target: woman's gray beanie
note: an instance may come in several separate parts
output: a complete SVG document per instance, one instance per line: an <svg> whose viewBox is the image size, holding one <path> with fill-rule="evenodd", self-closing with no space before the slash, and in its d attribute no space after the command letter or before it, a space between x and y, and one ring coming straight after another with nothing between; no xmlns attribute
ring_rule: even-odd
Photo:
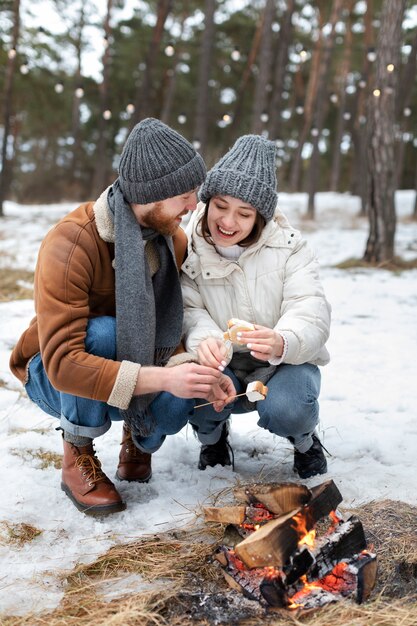
<svg viewBox="0 0 417 626"><path fill-rule="evenodd" d="M180 134L159 120L152 118L147 118L138 123L132 130L128 137L122 152L118 170L120 187L127 202L131 203L144 204L160 201L186 193L200 186L206 177L206 169L204 161L191 144Z"/></svg>
<svg viewBox="0 0 417 626"><path fill-rule="evenodd" d="M232 147L208 173L205 181L200 190L199 195L201 201L206 202L215 195L228 195L239 199L252 205L267 221L271 220L275 212L277 201L276 156L276 148L275 143L259 135L244 135L238 139Z"/></svg>

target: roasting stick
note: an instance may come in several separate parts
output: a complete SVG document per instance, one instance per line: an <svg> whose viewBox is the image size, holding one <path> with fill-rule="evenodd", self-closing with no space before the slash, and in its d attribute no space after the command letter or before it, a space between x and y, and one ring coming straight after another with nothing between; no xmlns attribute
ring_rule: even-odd
<svg viewBox="0 0 417 626"><path fill-rule="evenodd" d="M247 396L249 401L254 402L261 400L264 400L268 392L268 388L259 381L253 381L248 384L246 391L233 396L229 396L227 399L237 398L243 396ZM202 407L214 404L217 401L215 401L202 404L195 407L196 409Z"/></svg>
<svg viewBox="0 0 417 626"><path fill-rule="evenodd" d="M209 402L199 405L195 406L195 410L196 409L210 405L211 405L218 401L212 401L214 402ZM244 392L233 396L229 396L227 399L240 397L246 395L246 392Z"/></svg>

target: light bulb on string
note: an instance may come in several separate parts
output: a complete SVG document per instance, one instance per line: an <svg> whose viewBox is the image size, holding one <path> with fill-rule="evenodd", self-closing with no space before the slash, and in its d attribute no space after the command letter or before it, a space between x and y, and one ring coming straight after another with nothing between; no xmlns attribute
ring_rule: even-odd
<svg viewBox="0 0 417 626"><path fill-rule="evenodd" d="M298 115L300 115L304 113L304 107L300 105L298 106L297 106L295 110Z"/></svg>
<svg viewBox="0 0 417 626"><path fill-rule="evenodd" d="M336 104L338 101L338 95L336 93L332 93L330 96L330 101L334 104Z"/></svg>
<svg viewBox="0 0 417 626"><path fill-rule="evenodd" d="M128 103L126 107L126 112L130 115L132 115L135 111L135 105L131 103Z"/></svg>
<svg viewBox="0 0 417 626"><path fill-rule="evenodd" d="M348 121L349 120L351 119L351 113L347 111L345 112L344 112L343 116L344 120Z"/></svg>
<svg viewBox="0 0 417 626"><path fill-rule="evenodd" d="M193 142L193 146L195 150L199 150L201 147L201 142L197 139L196 138Z"/></svg>
<svg viewBox="0 0 417 626"><path fill-rule="evenodd" d="M225 124L229 124L232 120L232 118L230 114L227 113L222 116L222 119Z"/></svg>
<svg viewBox="0 0 417 626"><path fill-rule="evenodd" d="M29 73L29 68L27 64L28 63L24 63L20 66L20 70L21 74L26 75Z"/></svg>
<svg viewBox="0 0 417 626"><path fill-rule="evenodd" d="M11 48L8 52L8 57L11 61L12 60L16 57L17 51L13 48Z"/></svg>
<svg viewBox="0 0 417 626"><path fill-rule="evenodd" d="M80 99L81 98L84 96L84 89L82 87L78 87L75 91L75 96Z"/></svg>
<svg viewBox="0 0 417 626"><path fill-rule="evenodd" d="M307 60L308 56L308 54L306 50L302 49L299 54L300 60L303 63Z"/></svg>
<svg viewBox="0 0 417 626"><path fill-rule="evenodd" d="M185 114L180 114L177 119L180 124L185 124L187 120L187 118Z"/></svg>
<svg viewBox="0 0 417 626"><path fill-rule="evenodd" d="M175 50L174 46L172 42L170 42L165 48L165 52L166 56L171 57L175 54Z"/></svg>
<svg viewBox="0 0 417 626"><path fill-rule="evenodd" d="M313 137L317 137L319 135L319 131L317 127L312 127L311 130L311 134Z"/></svg>
<svg viewBox="0 0 417 626"><path fill-rule="evenodd" d="M235 47L231 54L231 59L236 62L240 60L241 56L241 55L240 51L238 47Z"/></svg>
<svg viewBox="0 0 417 626"><path fill-rule="evenodd" d="M62 83L57 83L54 88L56 93L60 94L61 93L64 91L64 87Z"/></svg>
<svg viewBox="0 0 417 626"><path fill-rule="evenodd" d="M375 48L371 47L369 49L368 47L367 58L370 62L374 62L375 61L377 56L376 53Z"/></svg>
<svg viewBox="0 0 417 626"><path fill-rule="evenodd" d="M264 112L261 113L260 117L260 121L264 123L268 122L269 118L269 117L268 113L264 111Z"/></svg>
<svg viewBox="0 0 417 626"><path fill-rule="evenodd" d="M381 90L379 88L375 88L373 91L373 95L376 97L380 97L381 93Z"/></svg>
<svg viewBox="0 0 417 626"><path fill-rule="evenodd" d="M406 117L409 117L410 116L412 112L410 107L405 107L403 111L403 115Z"/></svg>
<svg viewBox="0 0 417 626"><path fill-rule="evenodd" d="M107 120L111 119L112 115L112 112L108 109L102 112L104 113L102 114L104 119Z"/></svg>
<svg viewBox="0 0 417 626"><path fill-rule="evenodd" d="M393 63L389 63L386 68L389 73L392 73L394 71L395 67Z"/></svg>

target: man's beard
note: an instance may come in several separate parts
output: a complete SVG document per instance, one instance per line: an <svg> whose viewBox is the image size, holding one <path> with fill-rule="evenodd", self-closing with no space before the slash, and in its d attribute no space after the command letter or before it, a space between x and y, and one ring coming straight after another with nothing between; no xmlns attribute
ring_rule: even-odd
<svg viewBox="0 0 417 626"><path fill-rule="evenodd" d="M176 217L169 217L165 215L163 206L161 202L157 202L150 212L142 219L145 226L153 229L163 235L170 236L174 234L178 228L179 224L177 221Z"/></svg>

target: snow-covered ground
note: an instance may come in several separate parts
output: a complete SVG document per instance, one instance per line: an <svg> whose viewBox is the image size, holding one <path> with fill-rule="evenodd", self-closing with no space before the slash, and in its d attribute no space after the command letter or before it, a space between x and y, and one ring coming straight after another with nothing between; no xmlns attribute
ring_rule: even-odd
<svg viewBox="0 0 417 626"><path fill-rule="evenodd" d="M60 471L51 466L43 470L33 453L40 450L61 453L61 436L54 428L57 424L29 401L8 369L9 352L33 314L33 301L0 303L0 378L6 384L0 387L0 465L1 479L0 522L32 524L43 532L34 540L20 547L0 544L0 615L55 607L64 593L58 575L78 563L90 561L113 545L187 523L201 504L209 502L212 494L233 485L236 480L297 481L292 471L292 451L288 443L258 428L256 413L233 417L231 440L235 454L235 470L217 467L201 472L196 467L199 447L189 428L169 439L153 459L153 477L148 485L116 483L127 504L125 512L99 520L90 518L77 511L60 488ZM315 224L302 219L306 205L305 194L280 195L280 205L294 226L299 227L316 250L322 265L322 278L333 309L332 333L328 345L333 360L322 371L321 414L320 435L331 455L328 476L304 481L309 485L318 484L328 477L336 482L347 506L389 498L417 505L416 475L417 471L417 270L393 274L384 270L353 269L344 271L332 267L346 258L362 256L367 238L368 220L357 218L359 199L348 195L324 193L317 196L317 219ZM6 203L6 218L0 222L0 265L33 269L40 241L49 227L75 205L34 206L29 207ZM397 254L410 258L417 256L417 224L402 218L412 214L415 191L397 193L399 222L397 230ZM117 422L108 433L95 442L106 473L113 478L118 459L121 425Z"/></svg>

